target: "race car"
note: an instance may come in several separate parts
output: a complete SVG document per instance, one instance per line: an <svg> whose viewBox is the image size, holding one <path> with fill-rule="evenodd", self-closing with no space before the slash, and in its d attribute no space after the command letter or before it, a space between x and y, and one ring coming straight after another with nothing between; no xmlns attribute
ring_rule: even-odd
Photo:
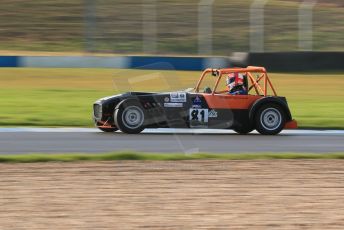
<svg viewBox="0 0 344 230"><path fill-rule="evenodd" d="M260 134L267 135L274 135L279 133L284 129L288 129L297 128L297 123L292 117L285 97L277 96L276 92L264 67L249 66L245 68L206 69L201 75L195 87L190 90L163 93L143 92L129 92L103 98L96 101L93 105L93 118L96 126L101 130L105 132L113 132L119 130L125 133L132 134L138 134L146 128L201 128L224 129L231 129L240 134L247 134L256 129ZM237 94L230 94L223 83L225 76L239 73L243 78L243 83L247 90L247 93L243 95Z"/></svg>

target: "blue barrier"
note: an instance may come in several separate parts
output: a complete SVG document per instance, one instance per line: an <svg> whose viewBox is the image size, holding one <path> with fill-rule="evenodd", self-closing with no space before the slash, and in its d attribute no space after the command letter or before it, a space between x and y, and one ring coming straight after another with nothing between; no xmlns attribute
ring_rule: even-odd
<svg viewBox="0 0 344 230"><path fill-rule="evenodd" d="M13 56L0 56L0 67L18 67L19 59L21 57Z"/></svg>
<svg viewBox="0 0 344 230"><path fill-rule="evenodd" d="M129 63L130 59L129 57L111 56L107 57L101 56L23 56L25 57L20 57L19 64L20 67L48 68L128 68Z"/></svg>
<svg viewBox="0 0 344 230"><path fill-rule="evenodd" d="M132 56L130 61L129 68L147 69L166 70L194 70L194 71L203 69L203 62L204 58L198 57L160 57L140 56Z"/></svg>
<svg viewBox="0 0 344 230"><path fill-rule="evenodd" d="M130 68L143 69L170 70L181 70L200 71L209 68L226 68L234 66L240 66L254 65L266 67L268 71L301 71L332 70L344 70L344 52L276 52L274 53L240 53L240 55L234 55L230 58L222 57L175 57L153 56L45 56L0 56L0 67L24 67L47 68L119 68L126 69Z"/></svg>
<svg viewBox="0 0 344 230"><path fill-rule="evenodd" d="M182 70L199 71L209 67L214 68L223 68L230 67L229 59L224 57L167 57L145 56L18 56L0 56L0 67L23 67L46 68L121 68L126 69L130 68L143 69L170 70Z"/></svg>

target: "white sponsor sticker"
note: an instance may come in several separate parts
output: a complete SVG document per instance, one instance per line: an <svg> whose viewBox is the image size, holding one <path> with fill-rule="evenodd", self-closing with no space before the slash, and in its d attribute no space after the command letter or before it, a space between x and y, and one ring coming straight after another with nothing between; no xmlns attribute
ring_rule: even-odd
<svg viewBox="0 0 344 230"><path fill-rule="evenodd" d="M170 94L170 101L173 102L186 102L186 93L184 92L173 92L171 93Z"/></svg>
<svg viewBox="0 0 344 230"><path fill-rule="evenodd" d="M177 108L183 107L183 104L181 103L164 103L164 107L179 107Z"/></svg>
<svg viewBox="0 0 344 230"><path fill-rule="evenodd" d="M213 118L217 118L217 116L218 116L216 111L214 110L210 110L208 116L208 117Z"/></svg>

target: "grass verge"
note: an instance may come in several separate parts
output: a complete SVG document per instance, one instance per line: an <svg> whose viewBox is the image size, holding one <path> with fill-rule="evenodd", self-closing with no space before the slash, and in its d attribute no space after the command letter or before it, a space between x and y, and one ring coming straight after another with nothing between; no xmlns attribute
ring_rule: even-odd
<svg viewBox="0 0 344 230"><path fill-rule="evenodd" d="M24 163L47 162L63 162L86 161L107 161L130 160L138 160L143 161L147 160L152 161L164 161L193 160L248 160L271 159L344 159L344 152L340 153L268 153L241 153L219 154L204 153L194 154L170 153L146 153L124 152L117 152L113 153L89 154L78 153L64 154L30 154L0 155L0 163Z"/></svg>

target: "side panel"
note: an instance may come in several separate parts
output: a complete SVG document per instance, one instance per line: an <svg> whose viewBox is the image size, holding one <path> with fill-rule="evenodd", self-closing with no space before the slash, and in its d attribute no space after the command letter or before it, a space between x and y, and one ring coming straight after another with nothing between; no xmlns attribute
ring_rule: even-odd
<svg viewBox="0 0 344 230"><path fill-rule="evenodd" d="M250 125L249 115L249 111L251 107L256 101L263 97L262 96L256 95L239 95L217 94L212 95L210 94L203 94L204 97L210 109L215 111L219 111L217 119L213 122L214 124L209 123L216 128L232 128L236 126L243 126Z"/></svg>
<svg viewBox="0 0 344 230"><path fill-rule="evenodd" d="M143 107L145 108L147 117L147 121L150 127L187 127L187 108L189 108L189 97L188 93L184 92L173 92L171 93L166 93L140 96L139 99Z"/></svg>
<svg viewBox="0 0 344 230"><path fill-rule="evenodd" d="M262 96L254 95L239 95L213 94L215 95L209 94L203 94L203 95L206 100L209 107L215 109L241 109L239 110L245 109L249 109L255 101L256 101L261 98L262 98Z"/></svg>
<svg viewBox="0 0 344 230"><path fill-rule="evenodd" d="M190 110L207 109L208 116L206 127L209 128L221 128L223 129L230 128L239 124L245 123L249 122L249 112L248 108L261 96L241 95L222 95L200 94L190 94L191 103ZM189 120L192 121L193 119L190 112ZM201 103L196 103L197 101L201 101ZM189 126L193 126L191 122Z"/></svg>

